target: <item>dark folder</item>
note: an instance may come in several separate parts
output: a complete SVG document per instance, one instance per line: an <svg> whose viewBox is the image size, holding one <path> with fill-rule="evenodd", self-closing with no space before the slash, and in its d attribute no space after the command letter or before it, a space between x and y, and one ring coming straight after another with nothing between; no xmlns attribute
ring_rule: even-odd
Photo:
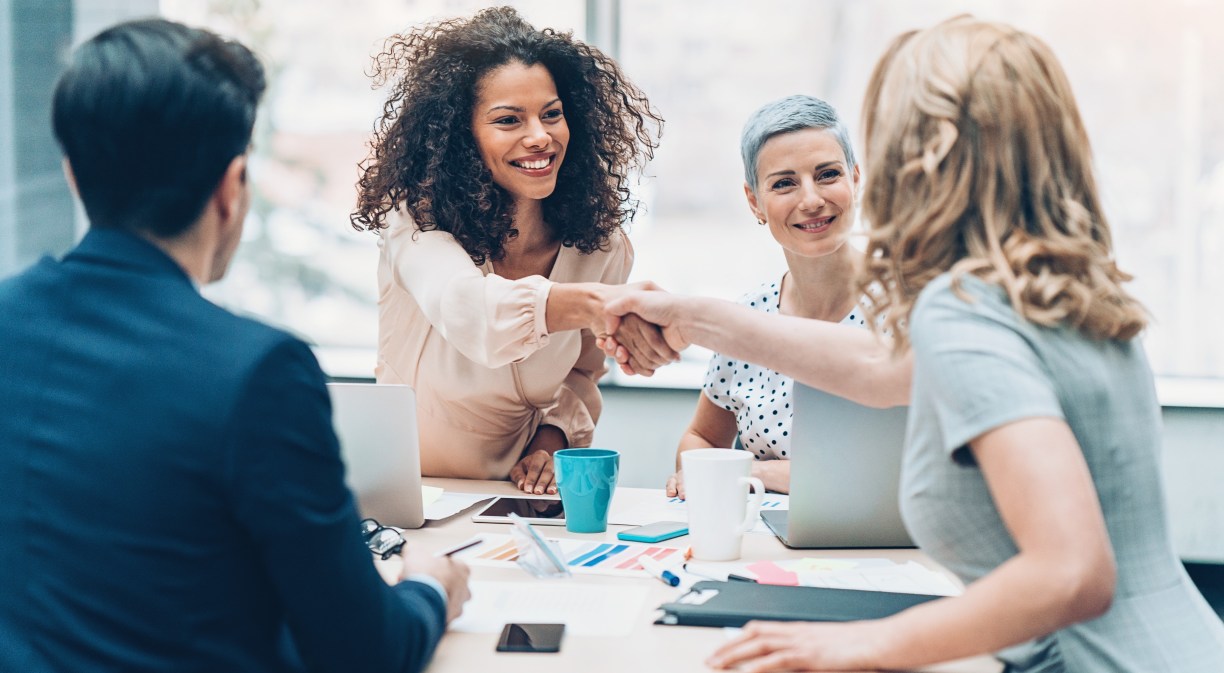
<svg viewBox="0 0 1224 673"><path fill-rule="evenodd" d="M748 582L700 581L674 602L661 605L664 614L655 623L660 624L723 627L738 627L751 620L792 621L849 621L883 618L913 606L940 598L940 596L827 588L771 585Z"/></svg>

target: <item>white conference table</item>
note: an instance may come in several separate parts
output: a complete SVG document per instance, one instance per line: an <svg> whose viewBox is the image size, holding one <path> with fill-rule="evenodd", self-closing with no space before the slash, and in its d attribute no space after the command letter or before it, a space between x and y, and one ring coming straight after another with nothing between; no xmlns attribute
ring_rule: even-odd
<svg viewBox="0 0 1224 673"><path fill-rule="evenodd" d="M710 671L702 662L728 637L725 629L653 625L657 606L675 598L677 590L653 579L600 575L577 575L565 582L648 587L648 598L629 638L565 635L559 654L496 653L497 634L448 631L441 642L428 669L430 673L561 673L614 671L684 673ZM771 535L752 533L744 535L743 558L747 560L799 558L817 556L824 558L886 558L898 561L914 560L945 573L917 550L789 550ZM479 533L509 533L508 525L474 523L471 508L447 519L428 522L423 528L407 533L410 545L435 552L462 542ZM426 478L424 483L454 492L515 495L519 493L509 482ZM512 582L540 582L518 568L471 565L471 579L481 581ZM922 669L934 673L997 673L1002 667L991 657L979 657ZM548 537L570 537L591 540L614 540L616 532L627 527L611 525L607 533L590 535L570 534L561 526L540 527ZM618 505L659 493L655 490L620 488L616 496ZM686 538L680 537L663 544L685 546Z"/></svg>

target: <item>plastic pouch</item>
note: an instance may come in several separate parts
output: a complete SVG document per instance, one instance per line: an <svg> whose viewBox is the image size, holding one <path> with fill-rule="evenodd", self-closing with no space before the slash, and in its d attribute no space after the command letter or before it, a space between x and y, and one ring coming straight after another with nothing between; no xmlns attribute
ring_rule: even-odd
<svg viewBox="0 0 1224 673"><path fill-rule="evenodd" d="M556 544L544 539L527 521L512 512L508 515L512 522L512 538L518 550L517 564L536 578L563 578L573 576L562 559L562 555Z"/></svg>

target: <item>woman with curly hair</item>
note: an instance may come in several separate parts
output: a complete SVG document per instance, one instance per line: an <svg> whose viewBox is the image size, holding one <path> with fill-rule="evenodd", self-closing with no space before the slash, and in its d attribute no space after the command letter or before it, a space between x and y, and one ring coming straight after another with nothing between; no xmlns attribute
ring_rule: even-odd
<svg viewBox="0 0 1224 673"><path fill-rule="evenodd" d="M493 8L466 19L446 20L391 37L376 61L375 83L392 85L358 184L359 196L352 226L380 235L378 382L410 384L417 395L423 474L434 476L510 480L527 493L555 493L551 454L561 448L589 446L602 404L596 382L607 370L598 344L604 303L624 293L634 254L621 227L635 213L629 190L630 172L652 157L659 118L644 95L626 79L612 59L565 33L535 29L509 8ZM676 357L653 326L639 322L617 334L636 356L631 367L644 374Z"/></svg>
<svg viewBox="0 0 1224 673"><path fill-rule="evenodd" d="M875 69L864 105L867 177L863 213L871 228L864 284L883 288L874 309L888 314L880 326L891 331L895 350L912 353L911 413L902 474L901 503L907 527L921 548L967 583L964 595L925 603L885 619L841 624L753 623L709 659L712 666L746 671L907 669L992 652L1013 673L1078 671L1207 673L1224 670L1224 627L1189 579L1170 540L1161 479L1161 413L1149 365L1137 337L1147 323L1146 311L1121 285L1131 278L1114 263L1110 232L1094 179L1088 138L1066 76L1051 50L1034 36L1005 25L960 17L899 38ZM731 314L697 302L671 301L649 292L609 306L616 314L630 310L667 327L674 346L691 339L708 346L708 324ZM737 329L727 338L749 347L771 316L761 316L753 328Z"/></svg>

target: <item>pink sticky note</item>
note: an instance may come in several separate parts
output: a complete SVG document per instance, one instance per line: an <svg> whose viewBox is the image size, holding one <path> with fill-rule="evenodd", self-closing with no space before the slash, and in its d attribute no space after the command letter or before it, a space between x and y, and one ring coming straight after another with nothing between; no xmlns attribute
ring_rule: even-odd
<svg viewBox="0 0 1224 673"><path fill-rule="evenodd" d="M755 574L758 582L762 584L766 584L790 586L798 586L798 577L796 573L791 571L787 571L771 561L759 561L747 566L747 569Z"/></svg>

